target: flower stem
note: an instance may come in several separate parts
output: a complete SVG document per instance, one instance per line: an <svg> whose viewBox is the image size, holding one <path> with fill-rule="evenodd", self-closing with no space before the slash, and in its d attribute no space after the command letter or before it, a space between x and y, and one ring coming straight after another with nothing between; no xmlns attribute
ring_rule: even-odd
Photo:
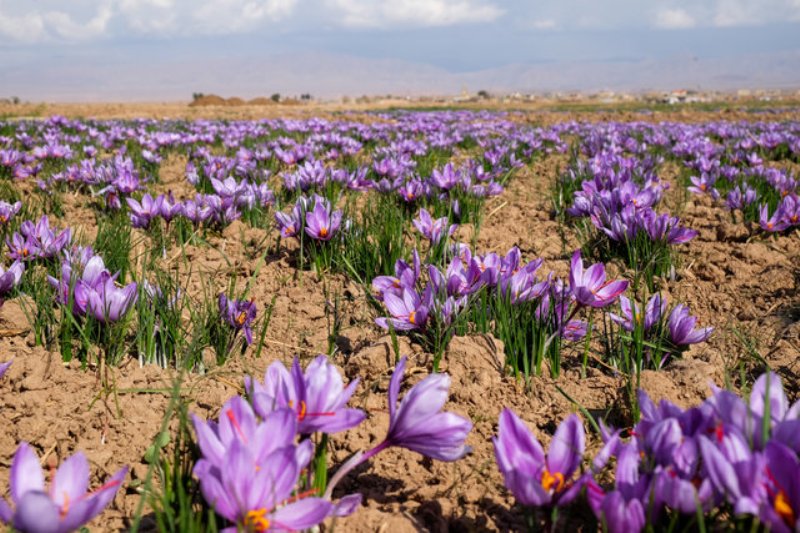
<svg viewBox="0 0 800 533"><path fill-rule="evenodd" d="M366 452L358 452L341 466L330 480L323 496L330 501L334 489L338 483L343 478L351 471L383 450L390 446L389 442L385 440Z"/></svg>

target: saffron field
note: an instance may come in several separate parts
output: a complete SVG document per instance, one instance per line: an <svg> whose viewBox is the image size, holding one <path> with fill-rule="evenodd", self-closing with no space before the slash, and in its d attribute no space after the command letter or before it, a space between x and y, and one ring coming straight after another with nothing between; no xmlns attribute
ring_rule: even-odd
<svg viewBox="0 0 800 533"><path fill-rule="evenodd" d="M798 402L800 211L800 120L793 109L712 113L555 113L467 110L324 112L279 118L10 118L0 121L0 229L2 236L0 343L3 436L0 445L0 521L21 532L90 530L177 531L287 531L542 530L674 531L715 529L794 531L800 528L800 406Z"/></svg>

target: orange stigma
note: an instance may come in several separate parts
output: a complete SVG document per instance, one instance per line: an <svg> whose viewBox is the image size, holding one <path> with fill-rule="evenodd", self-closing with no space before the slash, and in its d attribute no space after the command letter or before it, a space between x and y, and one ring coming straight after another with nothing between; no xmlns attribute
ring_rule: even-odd
<svg viewBox="0 0 800 533"><path fill-rule="evenodd" d="M243 522L244 530L248 532L262 533L268 531L270 526L270 522L266 517L267 510L263 508L261 509L248 511Z"/></svg>
<svg viewBox="0 0 800 533"><path fill-rule="evenodd" d="M326 227L322 227L319 231L320 236L324 238L325 237L328 235L329 231Z"/></svg>
<svg viewBox="0 0 800 533"><path fill-rule="evenodd" d="M411 324L415 324L415 319L416 313L417 312L413 311L409 314L408 320Z"/></svg>
<svg viewBox="0 0 800 533"><path fill-rule="evenodd" d="M785 491L780 490L774 500L774 508L776 512L784 521L784 522L793 527L796 522L796 515L789 502Z"/></svg>
<svg viewBox="0 0 800 533"><path fill-rule="evenodd" d="M551 473L546 469L542 473L541 483L542 487L547 491L559 492L564 488L565 484L564 475L560 472Z"/></svg>

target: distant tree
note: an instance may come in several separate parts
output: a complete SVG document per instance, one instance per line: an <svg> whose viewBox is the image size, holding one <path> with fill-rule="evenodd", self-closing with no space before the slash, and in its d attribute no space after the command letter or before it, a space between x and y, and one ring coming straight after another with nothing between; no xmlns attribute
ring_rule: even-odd
<svg viewBox="0 0 800 533"><path fill-rule="evenodd" d="M478 90L477 96L482 99L488 99L490 98L490 94L485 90L480 90L479 92Z"/></svg>
<svg viewBox="0 0 800 533"><path fill-rule="evenodd" d="M300 99L300 100L305 101L310 101L312 98L311 94L307 93L301 94Z"/></svg>
<svg viewBox="0 0 800 533"><path fill-rule="evenodd" d="M11 99L12 104L16 105L20 104L20 98L16 96L13 96Z"/></svg>
<svg viewBox="0 0 800 533"><path fill-rule="evenodd" d="M278 102L281 100L281 96L279 93L275 93L270 96L271 100L277 103Z"/></svg>
<svg viewBox="0 0 800 533"><path fill-rule="evenodd" d="M193 102L194 101L196 101L204 97L204 93L200 92L194 92L192 95Z"/></svg>

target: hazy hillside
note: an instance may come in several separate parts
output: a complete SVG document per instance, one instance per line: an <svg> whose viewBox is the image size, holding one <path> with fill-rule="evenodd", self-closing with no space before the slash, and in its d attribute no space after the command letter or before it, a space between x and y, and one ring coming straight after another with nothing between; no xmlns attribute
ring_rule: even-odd
<svg viewBox="0 0 800 533"><path fill-rule="evenodd" d="M288 94L310 93L323 98L391 93L396 95L457 94L464 88L472 92L482 89L499 92L569 90L628 90L691 88L717 89L760 88L789 88L800 86L800 50L776 54L717 58L674 57L666 60L620 61L614 62L518 64L471 72L452 72L425 64L396 60L366 59L343 55L306 53L231 59L224 57L211 57L181 61L152 58L145 64L122 61L100 63L89 57L67 61L55 57L35 70L22 62L0 66L0 96L15 95L27 100L89 101L96 100L186 100L195 91L247 98L275 93Z"/></svg>

